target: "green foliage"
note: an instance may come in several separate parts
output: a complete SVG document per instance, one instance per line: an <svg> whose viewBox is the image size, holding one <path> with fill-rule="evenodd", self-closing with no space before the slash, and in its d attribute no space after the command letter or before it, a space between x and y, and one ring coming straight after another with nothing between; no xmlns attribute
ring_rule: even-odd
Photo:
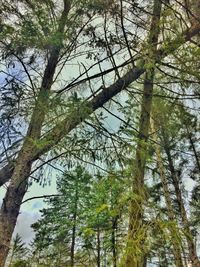
<svg viewBox="0 0 200 267"><path fill-rule="evenodd" d="M10 252L8 261L9 263L9 267L15 267L20 266L29 267L27 262L23 259L27 256L28 252L28 249L25 244L22 240L21 236L17 233L15 237L13 238L12 245ZM23 265L20 265L21 264Z"/></svg>
<svg viewBox="0 0 200 267"><path fill-rule="evenodd" d="M122 190L120 174L118 175L113 174L106 177L93 178L87 171L80 166L72 171L65 172L63 176L58 178L57 186L59 197L53 197L46 201L48 208L41 210L42 215L41 219L32 226L36 234L33 244L33 250L35 256L41 264L49 258L55 265L59 256L62 252L64 247L65 252L60 259L64 263L70 262L70 248L72 248L73 232L75 235L75 261L78 263L83 256L88 265L91 259L96 260L92 257L98 253L98 249L96 236L99 231L101 245L108 254L108 260L112 259L111 254L113 243L111 236L114 231L121 232L120 227L122 223L121 218L124 211L124 203L120 198L124 195ZM120 238L116 236L118 243L114 245L120 248ZM57 257L54 256L57 252ZM101 254L103 249L101 247Z"/></svg>
<svg viewBox="0 0 200 267"><path fill-rule="evenodd" d="M14 262L13 267L28 267L31 265L25 260L18 260Z"/></svg>

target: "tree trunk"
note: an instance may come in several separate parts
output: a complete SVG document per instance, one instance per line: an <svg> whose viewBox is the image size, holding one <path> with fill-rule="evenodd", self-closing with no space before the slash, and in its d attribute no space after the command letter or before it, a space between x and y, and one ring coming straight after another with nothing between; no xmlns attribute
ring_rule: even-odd
<svg viewBox="0 0 200 267"><path fill-rule="evenodd" d="M143 97L141 107L141 115L139 123L139 133L136 152L135 162L133 168L133 178L132 193L133 193L130 205L129 218L129 225L127 242L126 251L126 267L144 267L146 263L145 254L145 248L146 228L143 223L143 207L146 200L146 196L144 182L144 175L145 171L146 161L148 150L148 140L150 120L153 92L154 69L155 59L156 52L159 33L159 25L162 3L158 0L154 0L153 16L150 30L149 41L149 53L152 57L149 58L150 64L154 66L150 68L146 71L144 82Z"/></svg>
<svg viewBox="0 0 200 267"><path fill-rule="evenodd" d="M73 267L74 265L74 261L75 247L76 231L76 214L74 214L73 222L72 235L71 250L71 257L70 255L71 259L71 265L69 266Z"/></svg>
<svg viewBox="0 0 200 267"><path fill-rule="evenodd" d="M174 188L175 188L175 192L178 205L181 219L184 230L185 235L187 242L189 253L189 259L191 262L193 267L200 267L200 262L197 255L195 243L194 242L192 233L190 229L186 211L185 208L181 190L179 184L177 173L174 166L172 158L171 153L168 136L167 135L167 134L162 127L162 134L164 145L165 152L167 156L169 167L169 168L171 175Z"/></svg>
<svg viewBox="0 0 200 267"><path fill-rule="evenodd" d="M175 224L173 227L170 223L170 232L172 240L173 252L175 261L175 265L178 267L183 267L184 265L182 261L182 258L180 244L176 237L176 233L174 236L174 231L179 232L179 229L175 214L174 215L173 207L170 195L170 192L168 187L167 178L165 175L163 163L161 154L160 147L158 144L158 138L156 132L157 128L156 130L154 120L152 117L151 121L151 125L152 135L154 141L154 145L156 156L159 172L164 194L168 217L170 222L174 222Z"/></svg>
<svg viewBox="0 0 200 267"><path fill-rule="evenodd" d="M4 185L7 181L8 182L11 177L13 173L14 167L14 163L11 161L0 170L0 186Z"/></svg>
<svg viewBox="0 0 200 267"><path fill-rule="evenodd" d="M100 229L98 226L97 231L97 267L101 267L101 246L100 233Z"/></svg>
<svg viewBox="0 0 200 267"><path fill-rule="evenodd" d="M3 203L1 208L0 219L0 267L4 267L7 255L9 251L9 247L11 239L16 223L20 208L21 203L28 186L27 177L31 169L31 164L25 159L20 159L17 163L11 182L7 190L5 198L3 199Z"/></svg>
<svg viewBox="0 0 200 267"><path fill-rule="evenodd" d="M144 174L148 149L147 141L148 137L150 117L151 107L152 103L153 83L147 78L148 74L146 74L144 89L144 94L142 102L142 106L140 122L140 127L134 168L134 173L132 189L133 195L131 202L130 210L129 215L129 225L127 249L126 267L142 267L144 258L145 247L144 243L145 239L145 233L146 229L143 223L143 206L146 199L145 193L144 180Z"/></svg>
<svg viewBox="0 0 200 267"><path fill-rule="evenodd" d="M113 218L112 225L111 241L112 247L112 253L113 263L113 267L117 267L117 257L116 242L116 236L117 222L117 218Z"/></svg>
<svg viewBox="0 0 200 267"><path fill-rule="evenodd" d="M76 236L76 232L77 216L78 200L78 185L76 184L75 198L75 202L74 205L75 203L73 218L73 222L72 235L71 250L71 267L75 266L74 265L74 260L75 248Z"/></svg>
<svg viewBox="0 0 200 267"><path fill-rule="evenodd" d="M58 31L61 37L59 44L51 49L49 59L46 67L44 73L39 94L31 117L28 129L24 143L16 161L13 169L12 166L4 167L7 176L12 175L10 184L5 195L1 209L0 218L0 267L4 266L9 251L9 247L12 236L16 223L22 201L27 189L28 185L28 177L30 173L31 169L32 161L33 161L32 156L36 149L35 145L41 136L42 127L44 122L45 116L48 108L49 92L53 83L53 79L56 68L58 62L60 50L62 46L62 36L64 29L67 17L70 7L70 1L64 0L64 9L60 18L58 26Z"/></svg>

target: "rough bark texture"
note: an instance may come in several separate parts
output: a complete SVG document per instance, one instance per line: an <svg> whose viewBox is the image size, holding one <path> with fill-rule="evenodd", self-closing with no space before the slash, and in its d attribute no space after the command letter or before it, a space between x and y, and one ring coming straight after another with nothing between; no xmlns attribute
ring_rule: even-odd
<svg viewBox="0 0 200 267"><path fill-rule="evenodd" d="M31 163L27 160L30 154L29 154L28 150L24 149L19 157L15 168L13 174L10 184L5 195L1 209L0 216L0 266L3 267L9 250L10 241L16 224L17 216L18 218L21 203L27 188L27 177L31 169Z"/></svg>
<svg viewBox="0 0 200 267"><path fill-rule="evenodd" d="M178 223L175 215L173 209L172 201L170 195L170 191L168 185L167 178L165 174L164 169L163 162L161 154L160 147L158 144L157 130L155 126L154 120L152 117L151 121L151 125L152 137L154 141L154 145L157 163L164 194L165 201L167 209L168 218L171 223L174 222L175 224L174 226L170 224L169 228L170 226L171 241L173 248L173 252L176 266L179 267L183 267L184 265L182 261L182 257L181 250L180 241L178 241L176 236L179 231Z"/></svg>

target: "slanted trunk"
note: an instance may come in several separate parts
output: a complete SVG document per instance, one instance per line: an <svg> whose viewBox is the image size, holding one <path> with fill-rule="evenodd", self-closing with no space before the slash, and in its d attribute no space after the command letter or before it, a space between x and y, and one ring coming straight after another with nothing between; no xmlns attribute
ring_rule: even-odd
<svg viewBox="0 0 200 267"><path fill-rule="evenodd" d="M179 267L183 267L184 265L182 261L181 248L180 244L176 237L178 235L174 234L175 230L178 234L179 230L178 223L175 215L173 209L172 201L170 196L170 192L168 187L167 178L165 175L163 163L161 154L160 147L158 144L158 139L155 126L154 119L151 119L151 124L152 136L154 141L154 145L156 156L157 163L159 171L161 181L163 188L164 196L167 209L167 211L168 217L170 222L174 222L175 224L173 227L170 223L170 229L169 229L171 236L172 240L171 242L173 247L173 251L175 262L175 266Z"/></svg>
<svg viewBox="0 0 200 267"><path fill-rule="evenodd" d="M19 213L21 203L28 186L27 176L30 172L31 168L31 163L26 158L20 158L17 163L11 182L8 188L1 208L0 219L0 267L4 267L4 266L9 250L10 243Z"/></svg>
<svg viewBox="0 0 200 267"><path fill-rule="evenodd" d="M193 267L200 267L200 262L197 255L196 248L192 233L190 229L189 222L186 211L183 199L182 194L179 183L179 180L173 162L169 143L169 139L167 134L162 127L162 134L164 145L165 152L167 156L169 167L174 188L179 209L181 220L184 230L185 235L187 242L189 254L189 259L191 262Z"/></svg>
<svg viewBox="0 0 200 267"><path fill-rule="evenodd" d="M4 168L6 176L3 179L4 182L11 175L11 181L8 187L5 197L4 197L0 215L0 267L4 267L7 255L9 251L9 247L12 236L16 223L22 201L27 189L28 185L28 177L30 173L31 169L32 161L32 156L35 152L36 148L35 145L41 136L42 127L44 122L45 116L48 109L49 94L53 81L54 75L58 61L61 47L62 47L62 35L63 35L67 17L70 7L70 1L64 0L64 9L60 18L58 26L58 33L60 33L61 38L59 44L51 49L51 50L48 62L44 72L44 75L42 80L41 87L30 121L28 129L24 143L16 161L14 168L8 165Z"/></svg>

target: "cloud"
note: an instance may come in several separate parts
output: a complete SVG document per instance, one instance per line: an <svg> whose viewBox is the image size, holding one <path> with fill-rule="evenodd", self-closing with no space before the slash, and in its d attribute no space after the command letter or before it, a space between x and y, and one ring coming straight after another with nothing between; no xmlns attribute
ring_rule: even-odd
<svg viewBox="0 0 200 267"><path fill-rule="evenodd" d="M19 216L17 222L14 233L13 237L14 236L18 233L22 238L22 239L26 244L30 243L30 242L33 238L34 237L34 233L31 227L32 224L37 221L40 217L40 213L37 211L38 212L28 211L22 211Z"/></svg>

